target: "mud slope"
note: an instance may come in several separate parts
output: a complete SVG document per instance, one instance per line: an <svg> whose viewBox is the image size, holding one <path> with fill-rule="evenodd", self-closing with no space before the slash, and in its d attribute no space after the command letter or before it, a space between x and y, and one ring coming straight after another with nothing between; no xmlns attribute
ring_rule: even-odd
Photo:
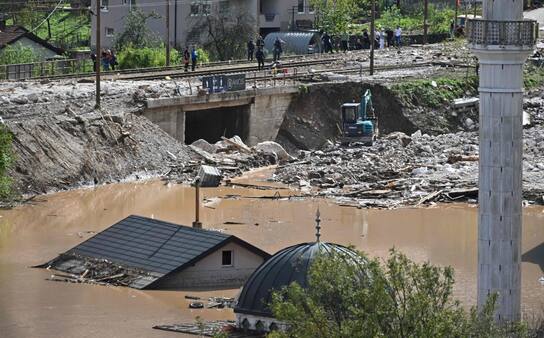
<svg viewBox="0 0 544 338"><path fill-rule="evenodd" d="M168 135L144 117L128 114L124 117L104 118L100 116L68 118L60 115L33 118L15 122L9 122L8 126L13 134L13 144L16 155L16 162L11 174L20 193L42 193L59 189L64 189L87 183L105 183L119 180L137 173L157 174L166 171L174 156L179 160L187 157L184 146Z"/></svg>
<svg viewBox="0 0 544 338"><path fill-rule="evenodd" d="M279 132L277 141L291 151L298 149L313 149L321 147L328 140L333 140L339 135L340 121L340 106L347 102L360 102L361 95L369 88L372 92L374 106L379 119L379 128L381 134L400 131L410 134L417 130L413 123L403 115L402 108L393 93L386 87L375 84L364 84L356 82L347 82L345 83L334 83L318 84L301 87L300 93L291 103Z"/></svg>

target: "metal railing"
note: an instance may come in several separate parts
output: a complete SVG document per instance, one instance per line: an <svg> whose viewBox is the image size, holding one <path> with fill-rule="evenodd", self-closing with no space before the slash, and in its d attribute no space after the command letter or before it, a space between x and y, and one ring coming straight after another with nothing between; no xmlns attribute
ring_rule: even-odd
<svg viewBox="0 0 544 338"><path fill-rule="evenodd" d="M538 24L535 20L512 21L497 21L478 19L469 19L467 22L467 29L466 36L469 43L475 45L522 46L534 46L538 37Z"/></svg>
<svg viewBox="0 0 544 338"><path fill-rule="evenodd" d="M57 75L89 73L93 72L93 64L91 60L87 59L64 59L60 60L46 61L41 62L21 64L0 65L0 80L18 80L38 78Z"/></svg>

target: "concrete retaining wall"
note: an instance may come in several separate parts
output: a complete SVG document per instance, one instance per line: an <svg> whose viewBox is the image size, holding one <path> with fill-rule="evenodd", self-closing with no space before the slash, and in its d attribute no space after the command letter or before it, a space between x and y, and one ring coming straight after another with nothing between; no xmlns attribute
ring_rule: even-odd
<svg viewBox="0 0 544 338"><path fill-rule="evenodd" d="M254 145L263 141L275 139L293 97L298 91L298 87L276 87L263 89L255 89L233 92L159 99L147 99L143 115L156 124L170 135L181 142L185 142L185 112L213 109L223 107L250 107L249 128L245 142L249 145Z"/></svg>

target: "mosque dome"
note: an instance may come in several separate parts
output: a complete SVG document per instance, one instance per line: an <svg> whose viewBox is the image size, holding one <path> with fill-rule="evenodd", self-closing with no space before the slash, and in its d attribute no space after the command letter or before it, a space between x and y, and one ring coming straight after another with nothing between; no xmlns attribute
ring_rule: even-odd
<svg viewBox="0 0 544 338"><path fill-rule="evenodd" d="M300 286L304 288L308 287L308 274L311 264L320 253L332 253L337 252L348 258L353 258L353 262L360 262L361 259L355 251L341 245L316 241L318 242L305 243L299 244L285 248L274 255L261 265L249 278L245 284L241 292L236 306L234 310L238 317L245 315L270 318L273 316L271 310L268 305L271 301L273 292L278 291L296 281Z"/></svg>

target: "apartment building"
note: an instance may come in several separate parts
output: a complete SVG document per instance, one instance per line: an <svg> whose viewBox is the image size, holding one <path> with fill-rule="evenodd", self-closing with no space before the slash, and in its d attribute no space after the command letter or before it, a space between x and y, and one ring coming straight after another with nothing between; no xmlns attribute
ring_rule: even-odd
<svg viewBox="0 0 544 338"><path fill-rule="evenodd" d="M170 0L170 45L180 48L188 44L202 42L194 33L194 28L210 15L221 16L227 20L240 13L247 13L248 19L255 23L255 31L259 31L263 36L270 32L279 31L311 29L316 15L308 0L174 0ZM91 9L96 9L96 1L101 1L101 45L105 48L113 47L115 36L124 30L124 19L134 7L149 13L154 11L161 17L157 19L152 18L148 20L148 27L165 41L166 37L166 16L167 0L92 0ZM92 15L92 34L91 45L96 47L96 16Z"/></svg>

